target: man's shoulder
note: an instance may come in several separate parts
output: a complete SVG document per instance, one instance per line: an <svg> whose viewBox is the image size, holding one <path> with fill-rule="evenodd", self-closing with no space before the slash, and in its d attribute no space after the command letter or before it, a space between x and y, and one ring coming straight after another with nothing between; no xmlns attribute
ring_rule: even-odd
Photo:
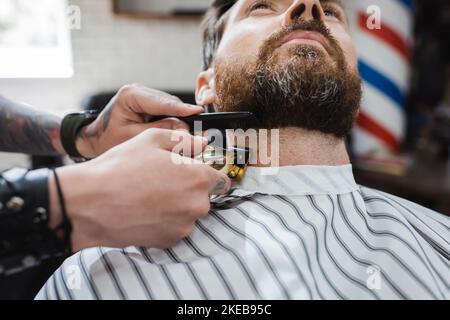
<svg viewBox="0 0 450 320"><path fill-rule="evenodd" d="M84 299L92 299L109 298L108 293L104 290L99 290L96 284L103 283L108 283L112 277L117 276L117 272L122 268L128 258L128 255L134 254L138 248L131 247L126 249L122 249L99 247L84 249L67 258L59 268L46 283L36 297L37 300ZM121 272L120 276L126 281L127 272ZM118 297L112 296L110 297L115 299Z"/></svg>
<svg viewBox="0 0 450 320"><path fill-rule="evenodd" d="M365 186L360 186L360 193L367 207L379 205L379 206L383 205L387 208L397 211L405 215L415 217L419 219L424 216L445 225L448 229L450 226L450 218L449 216L430 209L422 205L406 199L389 193Z"/></svg>

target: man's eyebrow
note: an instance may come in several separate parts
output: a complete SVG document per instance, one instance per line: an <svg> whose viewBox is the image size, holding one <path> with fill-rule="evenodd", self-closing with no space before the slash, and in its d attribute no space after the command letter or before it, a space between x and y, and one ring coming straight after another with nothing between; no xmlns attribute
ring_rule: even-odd
<svg viewBox="0 0 450 320"><path fill-rule="evenodd" d="M344 4L342 0L320 0L321 5L328 3L333 3L338 6L343 10L344 14L344 18L347 24L349 23L348 13Z"/></svg>
<svg viewBox="0 0 450 320"><path fill-rule="evenodd" d="M342 1L343 0L320 0L320 2L321 4L326 3L334 3L341 7L343 9L345 9L345 7Z"/></svg>

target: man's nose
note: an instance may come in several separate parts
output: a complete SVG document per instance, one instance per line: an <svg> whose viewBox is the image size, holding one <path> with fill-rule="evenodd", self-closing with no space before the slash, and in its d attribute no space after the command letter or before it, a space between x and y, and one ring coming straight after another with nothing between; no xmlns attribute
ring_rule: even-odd
<svg viewBox="0 0 450 320"><path fill-rule="evenodd" d="M306 21L311 20L324 20L325 15L319 0L294 0L292 5L289 8L285 14L284 20L283 22L283 26L286 27L290 26L293 22L301 18Z"/></svg>

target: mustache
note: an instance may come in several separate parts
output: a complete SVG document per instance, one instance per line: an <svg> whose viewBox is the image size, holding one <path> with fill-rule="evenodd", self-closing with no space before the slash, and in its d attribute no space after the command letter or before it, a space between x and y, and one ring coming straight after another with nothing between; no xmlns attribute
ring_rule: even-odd
<svg viewBox="0 0 450 320"><path fill-rule="evenodd" d="M336 39L331 35L330 31L322 21L318 20L311 20L297 19L292 25L283 28L279 31L273 34L266 40L261 49L260 58L268 57L267 56L276 49L282 45L282 41L288 36L294 32L298 30L313 32L316 32L322 35L328 43L333 52L331 52L331 56L336 56L342 52L342 50L339 45Z"/></svg>

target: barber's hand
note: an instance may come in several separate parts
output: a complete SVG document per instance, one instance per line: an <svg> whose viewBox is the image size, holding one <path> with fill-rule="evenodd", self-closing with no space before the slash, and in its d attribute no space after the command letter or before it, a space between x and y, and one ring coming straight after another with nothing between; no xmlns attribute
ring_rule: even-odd
<svg viewBox="0 0 450 320"><path fill-rule="evenodd" d="M146 123L146 119L150 116L166 115L176 117L184 117L194 115L204 111L203 107L186 104L182 102L179 98L158 90L148 88L138 84L131 84L121 88L116 95L105 108L96 121L90 125L82 129L76 142L77 148L81 155L87 158L95 158L111 148L125 141L130 139L149 128L154 128L177 129L183 128L188 129L187 125L179 120L172 118L159 121L152 123Z"/></svg>
<svg viewBox="0 0 450 320"><path fill-rule="evenodd" d="M206 165L171 152L175 147L179 149L179 141L173 141L174 131L163 129L150 129L127 142L112 149L96 159L88 162L58 169L68 213L73 225L72 243L75 250L96 246L125 247L130 245L161 248L168 248L191 233L196 221L207 216L210 208L210 194L223 194L229 190L231 183L227 176ZM194 137L184 131L176 131L176 137L183 137L183 145L196 143L200 152L207 144L202 137ZM52 210L57 210L58 206L57 197L51 196ZM51 178L50 183L50 194L57 194ZM57 226L60 221L56 217L52 222L52 227ZM196 152L191 150L189 155L193 156Z"/></svg>

